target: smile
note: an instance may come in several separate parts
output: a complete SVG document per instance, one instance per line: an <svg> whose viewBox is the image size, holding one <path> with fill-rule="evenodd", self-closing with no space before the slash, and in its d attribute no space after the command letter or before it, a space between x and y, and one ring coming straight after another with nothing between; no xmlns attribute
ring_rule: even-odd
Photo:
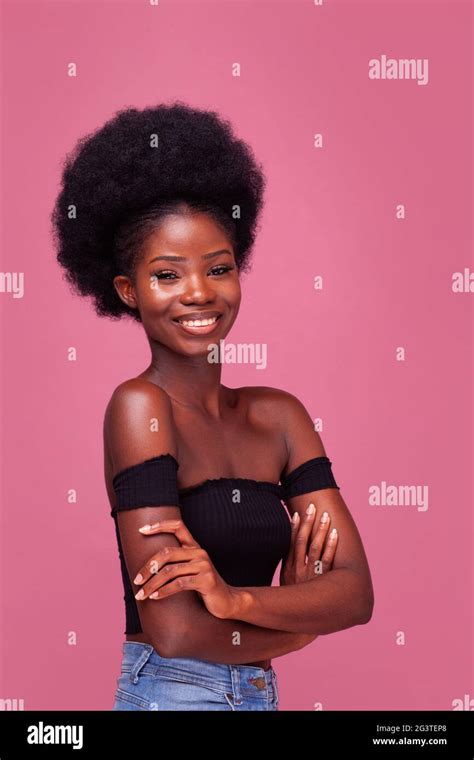
<svg viewBox="0 0 474 760"><path fill-rule="evenodd" d="M185 331L190 334L197 335L207 334L213 331L221 316L221 314L213 317L205 319L187 319L183 318L173 321Z"/></svg>

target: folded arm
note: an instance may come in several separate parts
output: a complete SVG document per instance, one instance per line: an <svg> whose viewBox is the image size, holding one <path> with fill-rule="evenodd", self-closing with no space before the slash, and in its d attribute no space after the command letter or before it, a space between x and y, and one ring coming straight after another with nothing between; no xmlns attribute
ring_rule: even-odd
<svg viewBox="0 0 474 760"><path fill-rule="evenodd" d="M330 530L335 527L338 532L338 544L331 571L311 580L289 586L271 587L241 587L236 589L236 608L232 618L274 629L322 635L366 623L371 619L374 603L374 597L371 576L363 545L355 523L338 489L334 488L325 488L288 499L287 506L291 516L297 510L301 519L305 519L307 506L312 502L316 508L316 524L325 510L331 519ZM315 431L311 418L301 403L293 395L280 392L279 400L288 452L288 461L283 475L287 474L309 459L326 455L320 436Z"/></svg>
<svg viewBox="0 0 474 760"><path fill-rule="evenodd" d="M196 591L186 590L163 599L158 603L146 598L137 605L143 631L148 635L156 651L163 657L188 657L230 664L238 664L278 657L301 648L313 639L299 633L275 630L240 621L218 619L208 612ZM167 534L152 536L143 536L138 529L144 524L170 518L180 518L179 507L145 507L120 512L118 518L123 550L131 581L145 563L164 546L180 546L179 542L173 535ZM133 586L137 591L141 586Z"/></svg>
<svg viewBox="0 0 474 760"><path fill-rule="evenodd" d="M302 648L315 637L298 633L272 629L241 621L221 620L210 614L195 591L187 590L156 603L147 599L137 604L142 630L160 655L166 657L189 657L230 664L238 664L274 658ZM106 411L104 422L104 442L113 462L113 474L158 455L168 453L177 457L174 427L169 399L161 389L146 381L136 379L122 384L113 394ZM179 546L178 540L171 534L145 536L137 530L143 525L167 518L182 518L179 506L146 506L118 511L117 518L123 552L132 587L138 590L133 581L139 569L164 546ZM158 432L151 432L150 420L159 418ZM113 501L113 491L109 488L109 495Z"/></svg>

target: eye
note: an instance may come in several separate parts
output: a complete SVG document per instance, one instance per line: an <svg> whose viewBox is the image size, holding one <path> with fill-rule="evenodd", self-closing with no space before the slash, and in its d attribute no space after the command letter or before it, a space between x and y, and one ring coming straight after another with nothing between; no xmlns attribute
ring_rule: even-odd
<svg viewBox="0 0 474 760"><path fill-rule="evenodd" d="M160 271L155 271L150 274L150 278L154 278L159 280L170 281L174 281L177 277L176 273L170 270L158 270ZM221 276L227 272L235 268L227 265L217 265L210 270L210 274L217 276Z"/></svg>
<svg viewBox="0 0 474 760"><path fill-rule="evenodd" d="M168 280L173 279L177 278L176 277L175 273L169 270L162 270L160 271L156 271L151 273L150 277L152 278Z"/></svg>
<svg viewBox="0 0 474 760"><path fill-rule="evenodd" d="M211 270L211 273L217 275L221 275L233 269L233 267L225 265L218 265Z"/></svg>

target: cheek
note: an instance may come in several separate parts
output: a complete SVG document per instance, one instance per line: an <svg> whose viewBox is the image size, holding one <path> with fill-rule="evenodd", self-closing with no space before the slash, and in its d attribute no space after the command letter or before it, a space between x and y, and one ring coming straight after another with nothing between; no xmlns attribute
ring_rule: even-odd
<svg viewBox="0 0 474 760"><path fill-rule="evenodd" d="M225 297L227 298L228 302L234 306L236 305L240 305L241 299L241 295L240 282L237 280L229 283L226 289Z"/></svg>
<svg viewBox="0 0 474 760"><path fill-rule="evenodd" d="M166 320L170 319L169 315L170 311L170 306L173 300L169 293L164 292L163 289L151 282L148 286L144 285L140 290L139 295L139 308L143 324L147 330L155 334L160 332Z"/></svg>
<svg viewBox="0 0 474 760"><path fill-rule="evenodd" d="M167 311L173 299L173 295L169 290L168 292L160 285L158 281L150 280L148 286L143 287L141 293L141 302L148 311L156 316L163 314Z"/></svg>

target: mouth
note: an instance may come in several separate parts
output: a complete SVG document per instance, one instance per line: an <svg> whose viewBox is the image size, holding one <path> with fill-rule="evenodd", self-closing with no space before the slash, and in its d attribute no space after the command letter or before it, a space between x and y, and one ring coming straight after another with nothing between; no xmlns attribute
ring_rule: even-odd
<svg viewBox="0 0 474 760"><path fill-rule="evenodd" d="M193 335L203 335L211 333L216 327L222 316L222 313L213 312L206 317L203 312L203 316L193 315L189 315L178 318L172 320L175 324L187 333Z"/></svg>

